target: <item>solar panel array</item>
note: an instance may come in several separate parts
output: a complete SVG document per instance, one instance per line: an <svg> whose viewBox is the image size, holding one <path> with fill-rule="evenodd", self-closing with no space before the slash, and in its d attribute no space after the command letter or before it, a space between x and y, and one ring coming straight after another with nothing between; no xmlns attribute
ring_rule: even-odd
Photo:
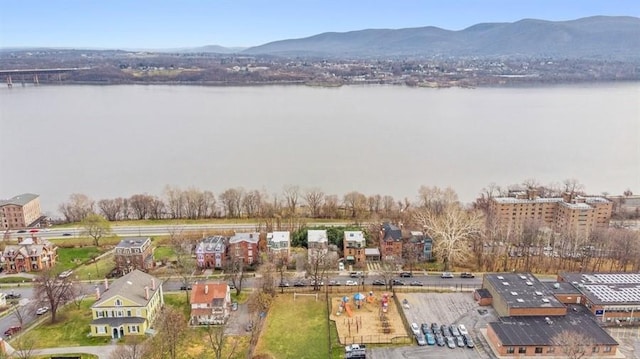
<svg viewBox="0 0 640 359"><path fill-rule="evenodd" d="M585 289L591 292L596 297L603 302L640 302L640 285L620 287L600 284L594 284L592 285L585 286Z"/></svg>

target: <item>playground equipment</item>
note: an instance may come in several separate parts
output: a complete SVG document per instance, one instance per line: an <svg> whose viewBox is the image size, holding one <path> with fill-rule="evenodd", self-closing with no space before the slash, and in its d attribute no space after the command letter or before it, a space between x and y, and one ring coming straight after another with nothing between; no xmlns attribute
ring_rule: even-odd
<svg viewBox="0 0 640 359"><path fill-rule="evenodd" d="M388 293L384 293L382 296L381 303L382 312L387 314L389 302L389 295Z"/></svg>

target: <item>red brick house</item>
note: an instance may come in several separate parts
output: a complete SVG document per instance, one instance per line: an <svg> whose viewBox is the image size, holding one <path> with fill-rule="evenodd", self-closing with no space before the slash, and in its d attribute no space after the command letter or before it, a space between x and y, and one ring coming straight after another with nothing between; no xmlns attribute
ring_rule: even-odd
<svg viewBox="0 0 640 359"><path fill-rule="evenodd" d="M251 232L249 233L237 233L229 239L229 248L228 252L229 260L233 262L241 260L246 265L252 265L257 262L259 255L258 247L260 236L259 232Z"/></svg>
<svg viewBox="0 0 640 359"><path fill-rule="evenodd" d="M135 269L146 271L153 267L153 249L150 237L129 237L121 240L119 244L115 247L114 254L114 258L118 271L123 274L129 273Z"/></svg>
<svg viewBox="0 0 640 359"><path fill-rule="evenodd" d="M57 258L57 247L47 240L34 237L32 238L26 238L16 245L7 245L2 254L1 262L5 273L12 273L38 271L55 266Z"/></svg>

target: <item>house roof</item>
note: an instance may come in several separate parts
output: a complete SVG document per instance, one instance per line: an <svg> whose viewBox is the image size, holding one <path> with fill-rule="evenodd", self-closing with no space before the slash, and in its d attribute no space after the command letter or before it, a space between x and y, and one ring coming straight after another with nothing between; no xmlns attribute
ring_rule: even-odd
<svg viewBox="0 0 640 359"><path fill-rule="evenodd" d="M380 252L379 248L365 248L365 256L380 256Z"/></svg>
<svg viewBox="0 0 640 359"><path fill-rule="evenodd" d="M219 236L212 236L203 239L198 245L196 249L197 253L219 252L219 253L224 251L224 245L225 237Z"/></svg>
<svg viewBox="0 0 640 359"><path fill-rule="evenodd" d="M192 304L213 303L215 299L226 298L227 293L230 289L226 283L199 283L193 285L192 288L190 302Z"/></svg>
<svg viewBox="0 0 640 359"><path fill-rule="evenodd" d="M259 239L259 233L257 232L249 232L247 233L237 233L229 239L229 243L231 244L235 244L241 242L258 243Z"/></svg>
<svg viewBox="0 0 640 359"><path fill-rule="evenodd" d="M635 305L640 304L640 273L625 272L621 273L560 273L560 277L570 284L587 298L591 303L599 305Z"/></svg>
<svg viewBox="0 0 640 359"><path fill-rule="evenodd" d="M398 241L402 239L402 230L396 226L387 222L383 224L382 228L383 234L383 240L388 241L386 240L391 240Z"/></svg>
<svg viewBox="0 0 640 359"><path fill-rule="evenodd" d="M365 241L365 239L363 231L344 231L344 241L355 241L360 242Z"/></svg>
<svg viewBox="0 0 640 359"><path fill-rule="evenodd" d="M275 231L267 234L268 240L271 242L289 242L290 240L290 232L288 231Z"/></svg>
<svg viewBox="0 0 640 359"><path fill-rule="evenodd" d="M592 314L585 307L578 305L571 305L566 316L562 316L546 317L542 316L530 317L504 317L498 322L493 322L488 324L496 334L499 340L503 346L548 346L553 345L553 338L557 335L564 331L576 331L588 337L593 344L604 345L616 345L618 344L595 320ZM545 320L549 317L549 321Z"/></svg>
<svg viewBox="0 0 640 359"><path fill-rule="evenodd" d="M490 292L485 288L479 288L481 289L476 289L476 291L478 294L480 298L492 298L492 296Z"/></svg>
<svg viewBox="0 0 640 359"><path fill-rule="evenodd" d="M0 200L0 206L9 205L16 205L23 206L30 202L31 201L39 197L39 195L30 193L25 193L13 197L7 200Z"/></svg>
<svg viewBox="0 0 640 359"><path fill-rule="evenodd" d="M3 252L3 256L6 257L12 258L18 254L25 256L23 257L32 256L41 256L44 252L49 250L54 247L52 243L44 239L38 239L39 243L35 244L32 238L27 238L20 243L15 245L7 245Z"/></svg>
<svg viewBox="0 0 640 359"><path fill-rule="evenodd" d="M149 287L149 298L152 298L156 292L161 290L162 282L158 279L148 274L136 269L111 283L108 289L103 294L100 299L95 302L92 307L97 306L116 296L120 296L134 302L140 306L146 306L150 299L145 299L145 287ZM152 289L153 286L152 281L155 281L155 290Z"/></svg>
<svg viewBox="0 0 640 359"><path fill-rule="evenodd" d="M308 230L307 237L307 242L328 242L327 230Z"/></svg>
<svg viewBox="0 0 640 359"><path fill-rule="evenodd" d="M139 317L110 317L106 318L101 318L95 319L90 323L93 325L102 325L106 324L112 327L119 326L125 324L140 324L145 322L147 318Z"/></svg>
<svg viewBox="0 0 640 359"><path fill-rule="evenodd" d="M141 247L147 242L151 240L150 237L125 237L120 241L116 247L119 248L136 248Z"/></svg>
<svg viewBox="0 0 640 359"><path fill-rule="evenodd" d="M495 291L510 308L563 308L565 307L549 290L546 286L530 273L499 273L497 274L484 274L484 281L489 282Z"/></svg>

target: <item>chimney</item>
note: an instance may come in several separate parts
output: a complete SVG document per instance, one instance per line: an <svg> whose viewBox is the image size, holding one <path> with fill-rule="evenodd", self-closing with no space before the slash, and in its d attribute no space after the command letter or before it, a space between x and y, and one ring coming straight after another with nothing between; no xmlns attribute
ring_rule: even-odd
<svg viewBox="0 0 640 359"><path fill-rule="evenodd" d="M96 286L95 290L96 300L99 300L100 298L100 290L98 286Z"/></svg>
<svg viewBox="0 0 640 359"><path fill-rule="evenodd" d="M204 289L206 290L204 290L205 294L208 294L208 284L207 286L206 284Z"/></svg>
<svg viewBox="0 0 640 359"><path fill-rule="evenodd" d="M105 291L109 289L109 283L107 277L106 279L105 277L104 282Z"/></svg>
<svg viewBox="0 0 640 359"><path fill-rule="evenodd" d="M155 280L153 277L151 280L152 290L154 290L155 292L156 287Z"/></svg>
<svg viewBox="0 0 640 359"><path fill-rule="evenodd" d="M145 300L149 300L149 287L147 286L144 287L145 291Z"/></svg>

